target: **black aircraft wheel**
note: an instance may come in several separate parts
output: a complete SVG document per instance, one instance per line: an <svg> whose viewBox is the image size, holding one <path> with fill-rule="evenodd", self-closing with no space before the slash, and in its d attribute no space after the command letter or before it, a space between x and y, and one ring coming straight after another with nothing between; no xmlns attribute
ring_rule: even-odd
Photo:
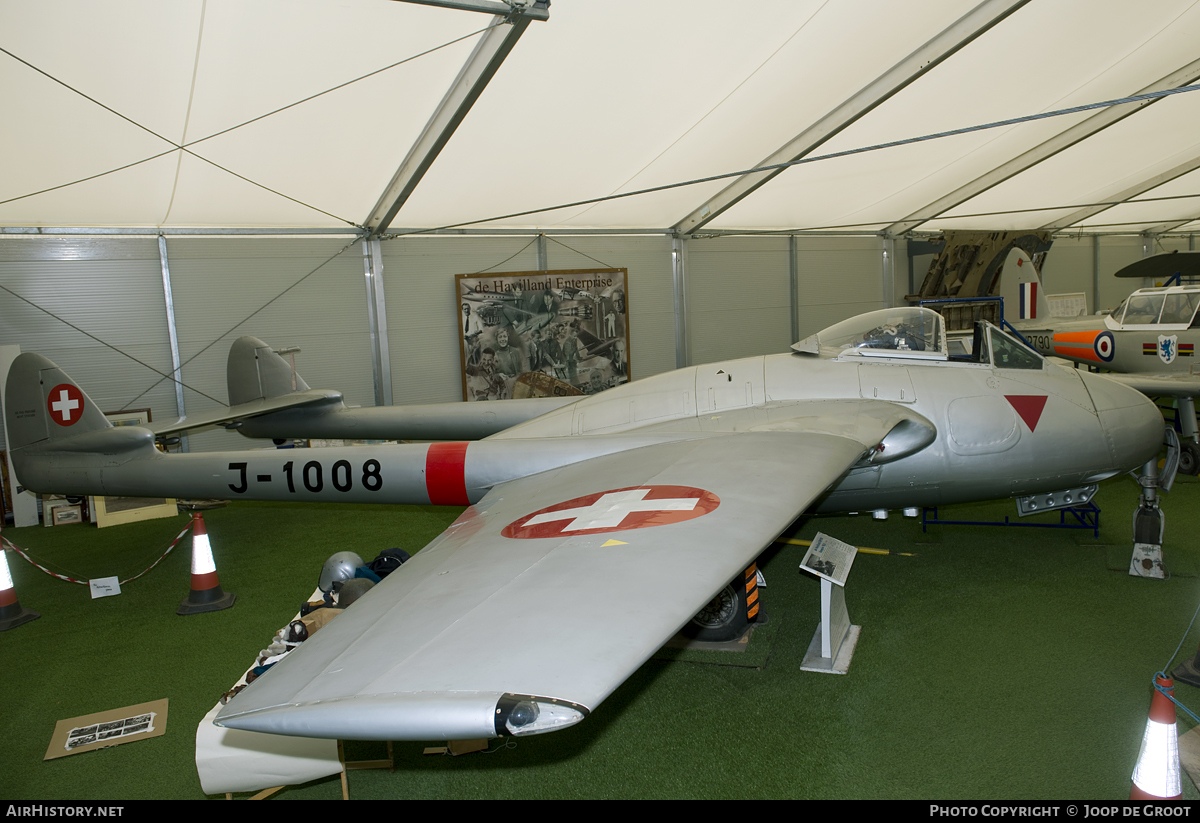
<svg viewBox="0 0 1200 823"><path fill-rule="evenodd" d="M747 611L745 601L733 585L727 585L713 600L694 616L684 630L685 635L697 640L706 641L726 641L735 639L743 633L748 623L746 615Z"/></svg>
<svg viewBox="0 0 1200 823"><path fill-rule="evenodd" d="M1200 474L1200 445L1191 441L1183 441L1180 445L1179 471L1187 475L1195 476Z"/></svg>
<svg viewBox="0 0 1200 823"><path fill-rule="evenodd" d="M750 585L752 594L747 592L747 587L739 577L720 591L681 631L684 635L695 640L713 642L722 642L739 639L759 613L757 586ZM752 617L750 599L755 602Z"/></svg>
<svg viewBox="0 0 1200 823"><path fill-rule="evenodd" d="M1161 544L1163 528L1162 512L1157 508L1143 506L1135 513L1134 524L1134 542L1138 543L1156 545Z"/></svg>

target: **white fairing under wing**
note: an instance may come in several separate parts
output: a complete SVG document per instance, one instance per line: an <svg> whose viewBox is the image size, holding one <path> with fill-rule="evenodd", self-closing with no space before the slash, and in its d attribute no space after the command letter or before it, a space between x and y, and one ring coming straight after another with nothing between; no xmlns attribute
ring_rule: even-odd
<svg viewBox="0 0 1200 823"><path fill-rule="evenodd" d="M497 486L424 550L229 702L216 718L219 725L248 730L313 737L404 740L471 739L558 729L585 717L732 579L871 446L852 438L816 433L744 432L696 437L587 460Z"/></svg>

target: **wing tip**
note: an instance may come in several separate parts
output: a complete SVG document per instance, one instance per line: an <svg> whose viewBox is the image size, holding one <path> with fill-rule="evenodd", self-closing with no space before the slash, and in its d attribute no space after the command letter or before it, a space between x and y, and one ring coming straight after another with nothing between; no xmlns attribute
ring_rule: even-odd
<svg viewBox="0 0 1200 823"><path fill-rule="evenodd" d="M533 735L562 729L580 722L589 715L591 710L581 704L555 698L501 692L399 692L259 706L242 703L248 707L239 710L236 695L213 719L215 726L237 730L291 736L353 740L458 740Z"/></svg>

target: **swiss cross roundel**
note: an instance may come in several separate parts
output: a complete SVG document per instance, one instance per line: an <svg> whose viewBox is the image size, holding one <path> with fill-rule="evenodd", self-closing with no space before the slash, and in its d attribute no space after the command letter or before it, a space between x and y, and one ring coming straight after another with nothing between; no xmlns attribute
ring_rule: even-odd
<svg viewBox="0 0 1200 823"><path fill-rule="evenodd" d="M50 417L58 424L62 426L69 426L81 419L84 407L84 397L79 388L71 384L60 384L50 391L47 398L47 407Z"/></svg>
<svg viewBox="0 0 1200 823"><path fill-rule="evenodd" d="M600 534L676 523L700 517L716 509L721 502L715 494L695 487L668 485L655 485L623 488L590 494L547 507L516 520L501 530L504 537L521 539Z"/></svg>

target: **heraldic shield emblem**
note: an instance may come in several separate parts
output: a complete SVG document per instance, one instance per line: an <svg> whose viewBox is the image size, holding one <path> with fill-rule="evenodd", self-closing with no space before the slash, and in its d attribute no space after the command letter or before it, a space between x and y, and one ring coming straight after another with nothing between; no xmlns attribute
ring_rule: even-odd
<svg viewBox="0 0 1200 823"><path fill-rule="evenodd" d="M1161 360L1166 364L1172 363L1178 353L1177 335L1166 336L1158 335L1158 354Z"/></svg>

